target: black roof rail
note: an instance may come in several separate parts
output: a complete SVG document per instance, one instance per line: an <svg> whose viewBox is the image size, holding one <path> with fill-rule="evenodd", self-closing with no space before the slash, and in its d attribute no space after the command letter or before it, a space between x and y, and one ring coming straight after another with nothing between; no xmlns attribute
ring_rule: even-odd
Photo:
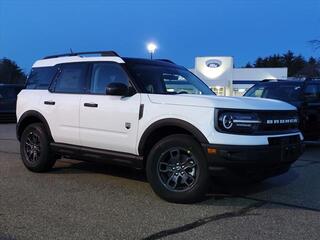
<svg viewBox="0 0 320 240"><path fill-rule="evenodd" d="M306 78L305 81L320 81L320 78L315 78L317 77L313 78Z"/></svg>
<svg viewBox="0 0 320 240"><path fill-rule="evenodd" d="M176 64L174 62L168 59L154 59L157 61L167 62L169 63Z"/></svg>
<svg viewBox="0 0 320 240"><path fill-rule="evenodd" d="M264 79L260 82L270 82L275 81L275 82L280 80L281 81L280 79Z"/></svg>
<svg viewBox="0 0 320 240"><path fill-rule="evenodd" d="M114 51L92 51L90 52L82 52L70 53L54 55L44 57L43 59L48 59L61 57L76 56L83 55L100 54L100 56L114 56L121 57Z"/></svg>

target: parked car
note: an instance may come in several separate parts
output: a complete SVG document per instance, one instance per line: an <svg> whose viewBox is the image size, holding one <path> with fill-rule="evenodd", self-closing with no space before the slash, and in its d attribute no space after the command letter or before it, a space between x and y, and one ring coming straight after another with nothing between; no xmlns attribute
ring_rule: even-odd
<svg viewBox="0 0 320 240"><path fill-rule="evenodd" d="M0 84L0 122L15 122L16 120L16 102L18 93L22 90L24 86L23 85L9 84Z"/></svg>
<svg viewBox="0 0 320 240"><path fill-rule="evenodd" d="M260 82L256 84L247 91L243 96L250 97L269 98L274 99L281 100L289 103L297 107L299 113L300 121L299 126L306 140L315 140L320 138L320 79L297 79L295 80L268 80Z"/></svg>
<svg viewBox="0 0 320 240"><path fill-rule="evenodd" d="M298 114L295 107L285 102L265 99L218 97L198 78L185 68L166 60L152 60L121 57L113 51L105 52L76 53L50 56L35 62L27 82L27 89L18 94L17 115L17 136L20 142L20 150L23 163L30 170L36 172L48 171L60 157L118 164L146 170L147 177L154 191L162 198L172 202L185 203L195 202L203 198L210 183L209 175L220 175L232 172L236 172L248 177L257 176L261 179L286 172L302 153L302 141L303 137L298 128ZM88 56L93 53L100 56Z"/></svg>

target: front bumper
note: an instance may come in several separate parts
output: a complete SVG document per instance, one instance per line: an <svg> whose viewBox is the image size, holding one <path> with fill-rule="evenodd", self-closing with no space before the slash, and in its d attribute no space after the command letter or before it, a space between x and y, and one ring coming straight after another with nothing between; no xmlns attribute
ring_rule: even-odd
<svg viewBox="0 0 320 240"><path fill-rule="evenodd" d="M257 145L253 146L235 145L226 145L202 144L205 153L207 158L210 172L214 175L224 175L225 170L248 171L270 171L270 175L275 175L288 170L291 164L296 161L303 152L304 148L304 145L300 139L299 135L288 137L275 137L277 138L269 137L269 145ZM276 172L273 174L271 172Z"/></svg>

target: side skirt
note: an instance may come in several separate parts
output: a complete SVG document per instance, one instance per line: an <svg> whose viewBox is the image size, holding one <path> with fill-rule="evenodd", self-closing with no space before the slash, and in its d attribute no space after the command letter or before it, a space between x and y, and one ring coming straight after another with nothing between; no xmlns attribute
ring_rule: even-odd
<svg viewBox="0 0 320 240"><path fill-rule="evenodd" d="M140 156L132 154L125 153L106 150L91 148L74 145L69 144L57 143L51 143L50 146L52 151L66 158L79 160L91 162L96 162L110 164L125 166L134 168L139 169L143 169L143 156Z"/></svg>

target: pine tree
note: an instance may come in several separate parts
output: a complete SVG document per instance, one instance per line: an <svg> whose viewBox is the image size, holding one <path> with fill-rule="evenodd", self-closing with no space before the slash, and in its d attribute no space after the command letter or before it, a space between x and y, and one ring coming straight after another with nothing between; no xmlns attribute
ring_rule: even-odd
<svg viewBox="0 0 320 240"><path fill-rule="evenodd" d="M5 58L4 58L0 60L0 83L9 84L24 84L26 80L26 76L25 74L19 66L13 61L9 59Z"/></svg>

